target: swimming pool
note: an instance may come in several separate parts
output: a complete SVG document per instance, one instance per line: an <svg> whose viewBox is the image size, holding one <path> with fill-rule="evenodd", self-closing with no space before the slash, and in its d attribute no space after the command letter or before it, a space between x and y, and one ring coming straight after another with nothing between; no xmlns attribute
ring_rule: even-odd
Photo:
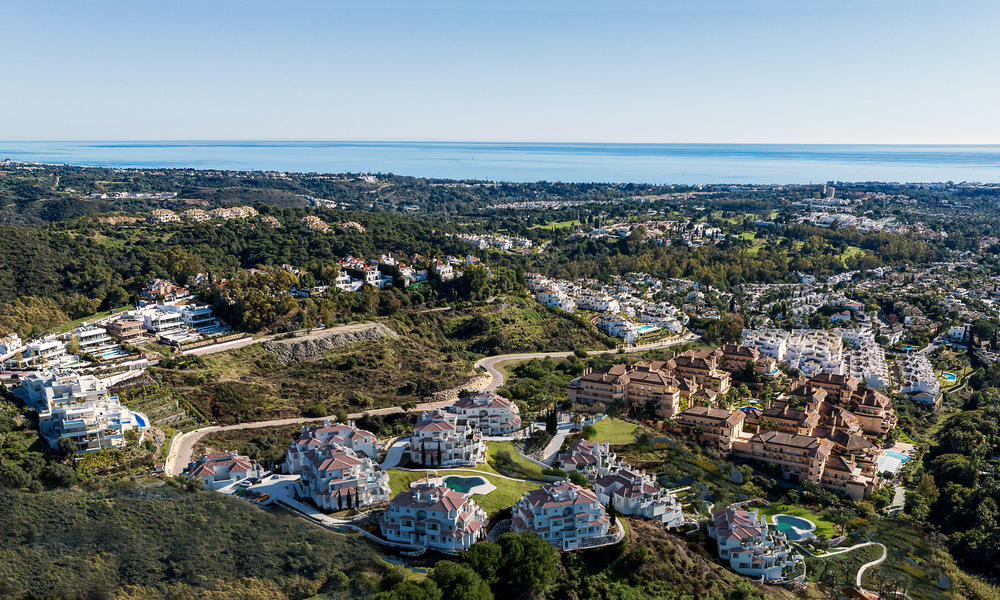
<svg viewBox="0 0 1000 600"><path fill-rule="evenodd" d="M790 515L781 514L772 516L772 521L778 531L784 533L790 541L801 541L815 537L812 532L817 528L810 520Z"/></svg>
<svg viewBox="0 0 1000 600"><path fill-rule="evenodd" d="M142 413L137 412L133 412L133 415L139 428L143 428L147 427L147 421L145 417Z"/></svg>
<svg viewBox="0 0 1000 600"><path fill-rule="evenodd" d="M953 382L957 381L957 377L955 374L948 372L942 372L942 375L941 373L942 378L949 382Z"/></svg>
<svg viewBox="0 0 1000 600"><path fill-rule="evenodd" d="M654 331L658 329L659 328L655 326L645 325L646 326L639 327L636 329L637 333L641 333L640 334L649 332Z"/></svg>
<svg viewBox="0 0 1000 600"><path fill-rule="evenodd" d="M904 454L894 450L887 450L883 453L888 456L896 459L905 464L907 462L908 462L911 458Z"/></svg>
<svg viewBox="0 0 1000 600"><path fill-rule="evenodd" d="M914 346L908 345L905 346L903 346L903 350L906 351L910 351L918 349Z"/></svg>
<svg viewBox="0 0 1000 600"><path fill-rule="evenodd" d="M466 494L474 491L480 493L478 489L484 486L492 486L484 477L473 476L467 477L451 475L444 478L445 485L450 489Z"/></svg>

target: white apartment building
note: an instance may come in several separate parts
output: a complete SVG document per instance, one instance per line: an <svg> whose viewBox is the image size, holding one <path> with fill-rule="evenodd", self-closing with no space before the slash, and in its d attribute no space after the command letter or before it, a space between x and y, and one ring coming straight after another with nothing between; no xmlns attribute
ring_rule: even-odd
<svg viewBox="0 0 1000 600"><path fill-rule="evenodd" d="M99 327L84 327L74 331L78 342L79 352L98 356L103 353L113 349L117 348L117 344L113 338L107 333L106 329Z"/></svg>
<svg viewBox="0 0 1000 600"><path fill-rule="evenodd" d="M576 295L575 300L578 308L582 310L587 310L603 312L617 313L621 311L621 304L616 298L604 293L585 290Z"/></svg>
<svg viewBox="0 0 1000 600"><path fill-rule="evenodd" d="M717 541L719 557L729 561L731 568L738 573L757 579L768 581L781 581L789 576L795 565L802 557L793 553L786 536L760 518L756 510L746 510L724 507L713 512L713 521L708 524L708 535Z"/></svg>
<svg viewBox="0 0 1000 600"><path fill-rule="evenodd" d="M24 355L25 364L29 366L43 368L56 368L64 366L70 363L74 360L71 356L66 353L66 344L62 341L58 339L52 339L48 340L35 340L27 343Z"/></svg>
<svg viewBox="0 0 1000 600"><path fill-rule="evenodd" d="M679 312L675 307L665 303L660 303L656 304L649 304L644 307L637 320L645 324L653 325L659 328L675 333L680 333L688 320L688 317Z"/></svg>
<svg viewBox="0 0 1000 600"><path fill-rule="evenodd" d="M595 492L563 480L526 493L512 508L512 530L516 533L529 532L533 533L558 549L568 550L587 546L591 539L607 535L610 527L610 519Z"/></svg>
<svg viewBox="0 0 1000 600"><path fill-rule="evenodd" d="M456 277L455 269L452 265L438 260L432 266L433 271L441 281L447 281Z"/></svg>
<svg viewBox="0 0 1000 600"><path fill-rule="evenodd" d="M574 312L577 307L575 301L566 294L563 290L556 288L544 288L536 294L536 301L545 306L552 308L558 308L567 312Z"/></svg>
<svg viewBox="0 0 1000 600"><path fill-rule="evenodd" d="M596 494L602 505L612 504L620 514L639 516L661 522L668 528L681 527L684 523L684 516L680 504L674 495L658 486L645 472L622 468L613 473L599 478L594 482Z"/></svg>
<svg viewBox="0 0 1000 600"><path fill-rule="evenodd" d="M467 549L485 536L486 512L468 495L449 489L444 483L444 478L430 476L411 483L409 490L401 492L391 499L388 509L379 520L382 534L387 540L432 548L449 553L457 553Z"/></svg>
<svg viewBox="0 0 1000 600"><path fill-rule="evenodd" d="M329 442L324 445L306 450L301 455L300 479L296 486L296 493L303 498L309 497L320 509L335 511L353 507L360 507L389 501L390 490L388 473L379 469L377 464L371 459L335 442Z"/></svg>
<svg viewBox="0 0 1000 600"><path fill-rule="evenodd" d="M563 452L558 454L554 463L559 468L568 472L576 471L583 474L591 481L615 472L620 468L627 468L629 467L620 461L614 452L610 450L610 444L593 442L582 439L573 443Z"/></svg>
<svg viewBox="0 0 1000 600"><path fill-rule="evenodd" d="M621 314L603 313L598 320L597 327L606 333L611 337L621 337L626 343L631 344L635 342L639 335L638 328L625 316Z"/></svg>
<svg viewBox="0 0 1000 600"><path fill-rule="evenodd" d="M303 426L301 436L291 444L286 454L285 471L294 474L301 472L305 452L319 448L327 444L334 443L373 459L377 457L377 439L373 433L356 427L351 420L347 424L333 423L326 419L321 426L310 429Z"/></svg>
<svg viewBox="0 0 1000 600"><path fill-rule="evenodd" d="M17 333L12 332L6 336L0 338L0 363L7 360L15 357L27 348L20 338Z"/></svg>
<svg viewBox="0 0 1000 600"><path fill-rule="evenodd" d="M145 329L159 336L171 335L183 332L186 329L180 312L155 310L157 311L144 315L143 325Z"/></svg>
<svg viewBox="0 0 1000 600"><path fill-rule="evenodd" d="M939 383L931 362L924 353L916 352L908 352L896 362L901 371L902 385L901 392L916 400L930 404L935 404L941 392Z"/></svg>
<svg viewBox="0 0 1000 600"><path fill-rule="evenodd" d="M450 466L465 465L472 466L476 464L486 462L487 450L480 431L473 425L463 419L459 419L458 415L441 409L424 412L414 427L409 446L410 457L413 462L427 466Z"/></svg>
<svg viewBox="0 0 1000 600"><path fill-rule="evenodd" d="M135 413L122 406L117 397L108 395L106 383L98 378L69 371L41 371L30 374L22 380L20 392L26 403L38 412L40 434L53 449L57 446L59 438L66 437L76 442L79 451L92 451L113 447L125 447L127 432L144 428L149 421L140 413Z"/></svg>
<svg viewBox="0 0 1000 600"><path fill-rule="evenodd" d="M492 392L486 392L461 398L447 409L488 436L501 436L508 435L521 428L521 418L518 406L510 400Z"/></svg>
<svg viewBox="0 0 1000 600"><path fill-rule="evenodd" d="M846 374L845 357L841 335L835 331L798 329L790 331L779 329L757 330L743 329L743 345L755 348L764 356L774 358L779 362L798 370L808 377L822 373Z"/></svg>

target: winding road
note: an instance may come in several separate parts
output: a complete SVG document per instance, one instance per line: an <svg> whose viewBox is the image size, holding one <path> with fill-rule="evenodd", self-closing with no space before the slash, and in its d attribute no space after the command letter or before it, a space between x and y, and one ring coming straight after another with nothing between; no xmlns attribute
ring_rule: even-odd
<svg viewBox="0 0 1000 600"><path fill-rule="evenodd" d="M566 358L574 352L545 352L541 353L525 353L501 355L486 357L477 361L475 365L491 377L490 384L486 387L486 391L493 391L502 387L505 381L505 373L496 366L500 363L511 361L522 361L545 357L560 358ZM626 353L666 348L695 341L700 338L696 334L689 333L683 337L658 344L625 349ZM596 351L588 351L588 355L618 353L617 349Z"/></svg>
<svg viewBox="0 0 1000 600"><path fill-rule="evenodd" d="M213 425L190 431L174 439L171 444L165 464L165 473L173 476L180 475L184 469L191 461L195 447L198 441L208 434L223 431L261 428L319 422L329 417L310 418L306 417L291 418L221 426ZM490 382L483 390L493 391L503 386L506 374L495 366L502 362L527 360L546 357L563 358L569 356L573 352L552 352L550 353L531 353L500 355L483 358L475 363L476 367L490 376ZM626 349L626 353L664 348L697 340L698 336L690 333L683 337L659 344ZM388 407L350 414L349 419L358 419L365 415L383 415L405 412L401 407ZM418 404L414 410L423 411L451 406L452 400L426 403ZM617 353L616 349L590 352L590 354Z"/></svg>

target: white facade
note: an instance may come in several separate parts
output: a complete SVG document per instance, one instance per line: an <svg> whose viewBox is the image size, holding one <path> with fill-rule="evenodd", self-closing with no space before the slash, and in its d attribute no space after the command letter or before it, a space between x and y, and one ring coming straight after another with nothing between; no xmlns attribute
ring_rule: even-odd
<svg viewBox="0 0 1000 600"><path fill-rule="evenodd" d="M793 554L786 536L764 522L755 510L747 511L728 507L716 510L708 527L708 535L717 541L719 557L729 561L731 569L741 574L766 581L779 581L788 578L797 560L802 560L800 556Z"/></svg>
<svg viewBox="0 0 1000 600"><path fill-rule="evenodd" d="M527 492L512 508L512 530L516 533L531 532L557 548L567 550L585 546L590 539L607 535L610 527L610 520L594 491L564 481Z"/></svg>
<svg viewBox="0 0 1000 600"><path fill-rule="evenodd" d="M345 425L324 420L323 425L309 430L303 425L301 436L291 444L286 454L285 472L295 474L301 472L305 452L312 449L316 449L329 443L335 443L373 459L377 458L377 440L373 433L355 427L354 423L350 421Z"/></svg>
<svg viewBox="0 0 1000 600"><path fill-rule="evenodd" d="M355 508L389 501L390 490L388 473L379 469L377 464L371 459L335 442L329 442L321 446L309 449L302 453L300 477L296 490L300 497L308 497L321 509L335 511L351 507Z"/></svg>
<svg viewBox="0 0 1000 600"><path fill-rule="evenodd" d="M449 489L440 477L428 478L411 483L410 490L398 493L390 502L389 508L380 519L380 526L383 536L390 541L407 543L416 546L424 546L451 553L456 553L467 549L485 536L486 512L468 495Z"/></svg>
<svg viewBox="0 0 1000 600"><path fill-rule="evenodd" d="M518 406L510 400L492 392L487 392L461 398L447 409L488 436L503 436L508 435L521 428L521 419Z"/></svg>
<svg viewBox="0 0 1000 600"><path fill-rule="evenodd" d="M57 446L59 438L66 437L74 440L79 451L93 451L108 448L126 446L126 433L139 430L140 426L136 416L127 408L121 405L117 397L108 395L105 382L92 376L79 375L70 371L53 372L45 371L31 374L22 381L21 392L27 403L38 411L40 434L53 449Z"/></svg>
<svg viewBox="0 0 1000 600"><path fill-rule="evenodd" d="M98 355L103 352L116 348L117 344L104 328L98 327L86 327L76 330L75 334L77 338L80 353L85 353L94 355Z"/></svg>
<svg viewBox="0 0 1000 600"><path fill-rule="evenodd" d="M901 392L919 401L931 404L935 403L941 392L939 383L931 362L922 352L909 352L898 360L896 365L900 368L902 379L902 385Z"/></svg>
<svg viewBox="0 0 1000 600"><path fill-rule="evenodd" d="M424 412L415 426L409 445L410 458L413 462L427 466L442 466L473 465L486 462L487 449L481 433L475 426L459 418L456 414L439 409L434 411Z"/></svg>
<svg viewBox="0 0 1000 600"><path fill-rule="evenodd" d="M669 528L681 527L684 523L684 516L680 504L674 495L656 485L646 473L622 468L613 473L597 479L594 483L598 499L604 505L611 503L620 514L638 516L659 521Z"/></svg>
<svg viewBox="0 0 1000 600"><path fill-rule="evenodd" d="M209 489L216 490L250 477L263 477L265 473L264 469L257 463L248 457L230 451L202 455L184 469L184 475L190 478L201 480L204 487Z"/></svg>
<svg viewBox="0 0 1000 600"><path fill-rule="evenodd" d="M569 472L575 471L584 475L591 481L617 471L621 467L626 467L610 449L610 444L593 442L581 439L573 443L563 452L557 455L556 462L562 470Z"/></svg>

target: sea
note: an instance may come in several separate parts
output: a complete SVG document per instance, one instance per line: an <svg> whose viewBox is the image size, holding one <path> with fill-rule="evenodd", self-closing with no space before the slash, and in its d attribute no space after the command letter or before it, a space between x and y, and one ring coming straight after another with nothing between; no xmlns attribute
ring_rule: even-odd
<svg viewBox="0 0 1000 600"><path fill-rule="evenodd" d="M121 141L0 142L0 159L108 167L220 169L243 171L279 171L305 173L390 173L417 177L515 182L545 181L674 184L800 184L829 182L965 182L1000 183L1000 145L812 145L790 144L599 144L539 143L251 141Z"/></svg>

